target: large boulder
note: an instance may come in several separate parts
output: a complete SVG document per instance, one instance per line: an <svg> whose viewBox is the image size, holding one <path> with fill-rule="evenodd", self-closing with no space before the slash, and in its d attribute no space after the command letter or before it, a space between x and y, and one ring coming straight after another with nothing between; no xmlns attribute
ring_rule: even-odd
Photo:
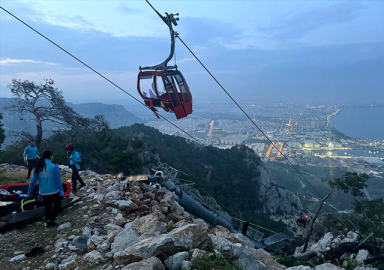
<svg viewBox="0 0 384 270"><path fill-rule="evenodd" d="M331 232L328 232L315 244L310 247L310 250L312 250L316 252L325 252L329 247L331 243L333 238L334 238Z"/></svg>
<svg viewBox="0 0 384 270"><path fill-rule="evenodd" d="M217 236L226 238L229 237L230 233L230 231L222 226L218 225L216 226L209 231L209 233Z"/></svg>
<svg viewBox="0 0 384 270"><path fill-rule="evenodd" d="M179 270L181 267L182 261L187 260L188 256L189 256L188 252L184 251L186 252L180 252L174 255L167 258L164 262L165 266L170 270Z"/></svg>
<svg viewBox="0 0 384 270"><path fill-rule="evenodd" d="M315 270L343 270L345 269L341 268L329 263L323 263L325 264L315 266Z"/></svg>
<svg viewBox="0 0 384 270"><path fill-rule="evenodd" d="M245 270L265 270L269 268L259 260L259 257L262 257L260 252L252 247L245 246L240 243L234 243L227 239L218 235L227 236L225 231L221 230L215 232L219 235L209 234L209 236L212 242L214 249L223 253L224 254L235 257L237 263ZM276 261L276 266L280 267L274 269L284 269L284 267L279 265ZM268 260L265 258L271 265L273 264L272 259Z"/></svg>
<svg viewBox="0 0 384 270"><path fill-rule="evenodd" d="M146 259L139 262L129 264L122 268L121 270L150 270L148 269L155 270L165 270L165 268L161 261L156 257L152 257L147 259Z"/></svg>
<svg viewBox="0 0 384 270"><path fill-rule="evenodd" d="M233 243L227 239L223 237L211 234L209 234L209 238L211 239L214 249L223 253L230 255L231 251L232 251Z"/></svg>
<svg viewBox="0 0 384 270"><path fill-rule="evenodd" d="M359 237L360 236L356 233L352 231L349 231L346 238L343 239L342 242L357 242Z"/></svg>
<svg viewBox="0 0 384 270"><path fill-rule="evenodd" d="M288 270L312 270L314 269L308 266L299 265L301 266L296 266L285 269Z"/></svg>
<svg viewBox="0 0 384 270"><path fill-rule="evenodd" d="M130 213L131 213L139 209L139 207L131 200L119 200L115 202L114 203L119 207L117 208L125 212Z"/></svg>
<svg viewBox="0 0 384 270"><path fill-rule="evenodd" d="M211 256L215 254L204 250L202 250L197 248L190 251L191 253L192 251L191 260L192 260L199 257L204 258L210 257Z"/></svg>
<svg viewBox="0 0 384 270"><path fill-rule="evenodd" d="M87 242L89 238L83 235L79 236L77 236L69 243L78 249L81 250L85 250L87 247Z"/></svg>
<svg viewBox="0 0 384 270"><path fill-rule="evenodd" d="M87 244L87 248L91 250L96 249L99 247L104 240L102 236L94 235L93 235L88 239Z"/></svg>
<svg viewBox="0 0 384 270"><path fill-rule="evenodd" d="M251 242L247 237L240 233L232 233L225 239L227 239L233 243L240 243L244 246L247 247L254 248L254 243Z"/></svg>
<svg viewBox="0 0 384 270"><path fill-rule="evenodd" d="M147 238L156 236L166 232L166 224L160 221L156 216L151 214L137 219L132 222L126 224L124 230L117 234L114 239L114 253L122 251L128 247L138 242Z"/></svg>
<svg viewBox="0 0 384 270"><path fill-rule="evenodd" d="M100 252L99 252L95 250L93 251L92 251L84 255L83 259L86 260L90 261L91 262L98 262L103 260L103 257Z"/></svg>
<svg viewBox="0 0 384 270"><path fill-rule="evenodd" d="M171 255L176 250L189 250L198 246L208 239L206 228L196 224L189 224L173 230L167 234L163 234L150 238L145 239L125 249L114 254L115 264L125 264L135 262L155 256L159 256L161 259L165 259Z"/></svg>
<svg viewBox="0 0 384 270"><path fill-rule="evenodd" d="M269 253L262 249L255 249L251 251L251 253L254 257L254 258L258 260L267 266L269 269L274 270L281 270L286 269L286 266L284 266L278 263L275 257L273 256Z"/></svg>
<svg viewBox="0 0 384 270"><path fill-rule="evenodd" d="M233 244L233 254L236 259L237 264L244 270L265 270L270 269L256 257L259 256L259 255L254 248L247 248L243 246L239 243L235 243L237 244ZM283 268L270 268L273 269L285 269ZM277 262L276 265L278 265Z"/></svg>
<svg viewBox="0 0 384 270"><path fill-rule="evenodd" d="M254 247L254 244L246 237L243 234L239 233L229 233L231 232L227 229L219 225L217 225L209 231L210 235L209 236L213 235L218 236L215 238L218 239L217 237L225 238L232 243L240 243L245 246L250 247Z"/></svg>
<svg viewBox="0 0 384 270"><path fill-rule="evenodd" d="M369 252L366 250L362 249L358 251L358 254L357 254L355 259L357 260L355 261L362 262L367 259L371 256Z"/></svg>
<svg viewBox="0 0 384 270"><path fill-rule="evenodd" d="M114 242L115 237L123 230L123 228L117 225L113 224L109 224L105 227L107 231L107 241L110 243Z"/></svg>

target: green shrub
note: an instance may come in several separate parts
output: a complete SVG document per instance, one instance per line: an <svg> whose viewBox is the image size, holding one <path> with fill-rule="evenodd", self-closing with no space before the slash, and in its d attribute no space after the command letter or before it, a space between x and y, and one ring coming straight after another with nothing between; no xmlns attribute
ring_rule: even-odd
<svg viewBox="0 0 384 270"><path fill-rule="evenodd" d="M222 255L220 254L215 254L209 257L196 257L192 262L190 266L190 269L197 270L210 270L214 269L227 270L243 270L243 268L237 265L233 262Z"/></svg>
<svg viewBox="0 0 384 270"><path fill-rule="evenodd" d="M352 260L349 258L347 259L346 260L347 264L346 265L344 268L347 270L352 270L356 268L358 265L359 267L359 262L355 261L357 260Z"/></svg>
<svg viewBox="0 0 384 270"><path fill-rule="evenodd" d="M300 260L291 255L292 256L285 256L278 259L278 261L279 263L288 267L292 267L302 265L306 266L315 267L316 265L320 265L324 263L325 261L323 257L321 256L317 256L308 261L306 260Z"/></svg>
<svg viewBox="0 0 384 270"><path fill-rule="evenodd" d="M166 229L167 233L173 230L175 227L174 227L167 222L166 225Z"/></svg>

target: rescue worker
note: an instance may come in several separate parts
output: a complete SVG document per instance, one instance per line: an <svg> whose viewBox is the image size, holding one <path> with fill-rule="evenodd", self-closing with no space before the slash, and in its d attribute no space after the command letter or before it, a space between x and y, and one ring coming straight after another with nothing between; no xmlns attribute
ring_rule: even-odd
<svg viewBox="0 0 384 270"><path fill-rule="evenodd" d="M40 154L38 150L39 149L35 146L35 142L32 138L32 140L30 140L30 144L26 147L23 155L24 157L24 162L26 162L28 167L28 171L27 178L28 180L30 178L31 172L36 166L37 162L37 157L38 159Z"/></svg>
<svg viewBox="0 0 384 270"><path fill-rule="evenodd" d="M80 169L81 156L79 152L75 150L73 145L70 143L66 145L65 150L67 151L67 155L69 160L69 166L72 170L72 187L73 193L77 193L77 181L78 179L81 185L80 188L85 187L86 185L83 180L80 176L78 172Z"/></svg>
<svg viewBox="0 0 384 270"><path fill-rule="evenodd" d="M60 170L57 164L53 164L53 153L50 151L45 151L42 157L38 162L28 188L28 196L31 197L33 196L33 191L35 187L37 181L39 181L39 193L42 197L44 202L45 208L45 219L47 227L54 226L56 225L55 220L61 206L61 199L64 195L63 186L62 186Z"/></svg>

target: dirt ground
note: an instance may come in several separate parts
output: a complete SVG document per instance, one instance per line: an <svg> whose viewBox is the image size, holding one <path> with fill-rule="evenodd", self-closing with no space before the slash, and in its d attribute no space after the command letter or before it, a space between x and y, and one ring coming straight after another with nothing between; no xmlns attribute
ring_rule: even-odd
<svg viewBox="0 0 384 270"><path fill-rule="evenodd" d="M105 208L94 207L94 203L84 199L84 195L82 201L60 211L56 221L59 225L67 222L71 223L72 227L62 230L57 230L57 226L48 228L45 227L44 217L42 217L22 227L10 230L0 235L0 269L8 270L15 269L20 270L25 269L43 269L49 263L55 263L59 260L55 251L55 244L57 240L62 238L67 240L72 235L81 235L83 229L87 224L90 217L102 214ZM2 169L0 172L0 185L4 184L30 182L26 177L26 171L9 171ZM42 246L44 250L44 254L39 255L12 262L9 260L18 255L24 254L28 252L33 248ZM77 269L99 269L100 265L88 264L84 264ZM62 181L66 181L70 179L71 174L62 174ZM80 197L86 192L80 190L76 195Z"/></svg>

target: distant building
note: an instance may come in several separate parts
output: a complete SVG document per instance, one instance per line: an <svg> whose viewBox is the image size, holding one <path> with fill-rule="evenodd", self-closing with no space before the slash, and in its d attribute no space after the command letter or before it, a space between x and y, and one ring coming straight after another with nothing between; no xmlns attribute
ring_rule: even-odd
<svg viewBox="0 0 384 270"><path fill-rule="evenodd" d="M313 140L309 140L311 141L304 141L303 147L306 148L316 148L320 147L320 144L317 142Z"/></svg>
<svg viewBox="0 0 384 270"><path fill-rule="evenodd" d="M328 143L328 145L329 148L341 148L342 146L342 144L337 142L332 142L334 141Z"/></svg>
<svg viewBox="0 0 384 270"><path fill-rule="evenodd" d="M305 142L304 141L303 147L309 148L313 148L314 146L313 142L309 141Z"/></svg>

